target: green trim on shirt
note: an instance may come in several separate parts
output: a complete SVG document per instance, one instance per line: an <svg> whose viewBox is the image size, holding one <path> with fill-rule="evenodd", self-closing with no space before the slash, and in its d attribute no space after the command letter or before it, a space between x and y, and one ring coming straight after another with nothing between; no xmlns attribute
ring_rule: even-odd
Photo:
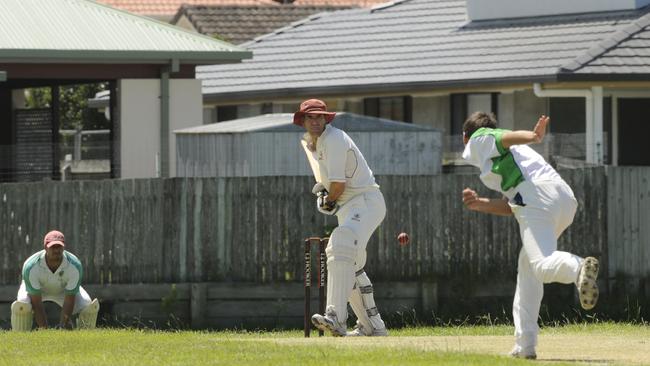
<svg viewBox="0 0 650 366"><path fill-rule="evenodd" d="M83 272L81 263L77 257L71 253L64 251L64 254L69 263L75 267L78 270L79 274L79 278L75 288L71 290L64 289L65 294L68 295L75 295L79 293L80 283L81 285L82 276Z"/></svg>
<svg viewBox="0 0 650 366"><path fill-rule="evenodd" d="M29 275L32 268L37 265L41 256L44 251L39 251L27 259L24 264L22 272L22 278L26 286L26 290L28 294L35 295L40 295L42 291L33 287L30 280Z"/></svg>
<svg viewBox="0 0 650 366"><path fill-rule="evenodd" d="M508 153L508 149L505 148L502 143L502 135L506 132L510 132L510 130L502 129L495 129L483 127L478 129L472 134L471 138L488 135L494 136L496 141L495 142L498 151L500 155L504 155L504 154Z"/></svg>
<svg viewBox="0 0 650 366"><path fill-rule="evenodd" d="M505 132L509 132L510 130L486 128L485 127L477 130L471 137L472 138L489 135L494 137L497 150L500 155L491 159L493 164L491 170L495 174L501 176L501 189L505 192L514 187L525 180L520 168L518 167L510 150L505 148L502 143L502 137Z"/></svg>
<svg viewBox="0 0 650 366"><path fill-rule="evenodd" d="M502 176L501 187L504 192L517 186L517 185L525 180L520 169L516 163L512 154L508 151L506 154L492 159L493 165L491 171L496 174Z"/></svg>

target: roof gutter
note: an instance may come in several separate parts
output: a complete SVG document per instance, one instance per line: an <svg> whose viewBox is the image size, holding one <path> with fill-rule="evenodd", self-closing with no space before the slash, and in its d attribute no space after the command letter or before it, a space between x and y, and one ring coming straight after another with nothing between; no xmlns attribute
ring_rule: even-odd
<svg viewBox="0 0 650 366"><path fill-rule="evenodd" d="M177 59L184 63L191 63L199 65L210 65L224 63L237 63L244 59L252 59L252 52L239 48L231 50L183 51L165 50L159 51L125 50L67 50L45 49L0 49L0 58L3 63L96 63L100 64L115 63L150 63L167 64L170 59Z"/></svg>
<svg viewBox="0 0 650 366"><path fill-rule="evenodd" d="M533 88L534 92L537 97L585 97L586 130L586 162L600 165L603 164L603 86L594 86L589 89L542 89L541 83L534 83Z"/></svg>
<svg viewBox="0 0 650 366"><path fill-rule="evenodd" d="M260 90L241 90L229 92L205 92L206 86L203 87L203 102L214 103L235 104L240 103L263 102L281 99L302 99L310 95L318 95L322 97L347 97L351 96L366 97L385 95L413 94L431 92L437 90L447 91L451 88L464 89L470 87L493 88L499 88L503 86L514 85L526 87L532 82L554 82L558 80L553 76L532 77L521 77L486 79L476 79L441 81L409 82L391 83L323 86L319 87L297 88L292 87ZM200 77L197 72L197 79L206 80Z"/></svg>

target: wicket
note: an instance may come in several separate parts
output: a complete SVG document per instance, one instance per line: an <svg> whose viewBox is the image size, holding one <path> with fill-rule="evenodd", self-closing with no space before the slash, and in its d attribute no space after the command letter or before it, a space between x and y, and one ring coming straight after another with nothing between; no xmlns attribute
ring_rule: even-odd
<svg viewBox="0 0 650 366"><path fill-rule="evenodd" d="M304 287L305 291L304 298L304 337L310 337L311 330L312 326L311 321L311 291L312 279L311 270L312 266L311 255L312 244L317 244L319 256L319 271L318 278L319 300L319 313L324 315L326 303L326 256L325 251L329 238L310 237L305 239L304 244ZM319 336L323 336L323 332L319 330Z"/></svg>

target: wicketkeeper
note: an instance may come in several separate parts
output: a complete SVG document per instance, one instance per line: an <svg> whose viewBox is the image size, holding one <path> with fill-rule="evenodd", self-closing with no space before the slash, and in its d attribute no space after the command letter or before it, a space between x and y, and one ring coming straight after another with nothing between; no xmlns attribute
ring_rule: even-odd
<svg viewBox="0 0 650 366"><path fill-rule="evenodd" d="M492 114L476 111L463 124L464 153L462 158L480 169L480 179L487 187L503 194L504 199L491 199L479 197L475 191L468 188L463 190L463 201L467 208L481 212L507 216L514 215L519 224L523 246L519 254L517 282L513 305L513 317L515 328L515 345L510 355L514 357L536 359L536 348L539 329L537 322L543 293L543 284L553 282L577 285L581 306L585 309L594 308L598 298L597 278L599 261L592 257L582 258L570 253L557 250L557 239L572 222L577 208L577 202L570 187L544 159L526 144L542 142L550 118L542 115L532 131L512 131L496 128L496 120Z"/></svg>
<svg viewBox="0 0 650 366"><path fill-rule="evenodd" d="M31 331L34 317L39 330L48 328L47 318L43 306L43 301L52 301L62 307L60 321L54 328L72 329L71 319L73 314L78 314L77 324L78 328L90 329L95 328L99 307L98 299L92 300L81 285L83 271L81 263L77 257L64 249L65 245L64 235L59 231L54 230L47 233L44 239L44 249L30 256L24 263L22 273L22 281L18 292L17 299L11 306L11 322L13 331Z"/></svg>
<svg viewBox="0 0 650 366"><path fill-rule="evenodd" d="M317 182L312 191L317 197L317 208L322 214L337 216L339 226L332 231L326 251L328 275L326 314L313 314L312 321L317 328L331 332L335 336L387 336L387 330L375 304L372 285L364 269L366 261L366 246L371 235L385 217L386 209L383 196L365 159L351 138L341 130L328 124L335 118L335 112L328 112L326 104L322 100L310 99L302 103L298 112L294 114L293 123L304 127L307 131L301 141ZM358 319L356 328L352 332L347 332L348 300Z"/></svg>

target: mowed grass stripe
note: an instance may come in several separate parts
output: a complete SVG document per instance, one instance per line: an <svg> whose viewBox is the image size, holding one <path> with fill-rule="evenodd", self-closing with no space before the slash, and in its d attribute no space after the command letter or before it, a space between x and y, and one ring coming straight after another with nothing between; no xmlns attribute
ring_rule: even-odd
<svg viewBox="0 0 650 366"><path fill-rule="evenodd" d="M99 329L95 331L42 331L27 333L0 332L0 365L247 365L497 365L528 365L528 361L511 359L501 356L512 347L512 327L505 326L469 327L408 328L392 331L389 338L333 338L329 337L304 339L300 331L274 332L193 332L189 331L167 332L120 329ZM647 326L607 323L543 328L537 355L542 359L535 364L563 365L568 364L650 364L650 332Z"/></svg>

